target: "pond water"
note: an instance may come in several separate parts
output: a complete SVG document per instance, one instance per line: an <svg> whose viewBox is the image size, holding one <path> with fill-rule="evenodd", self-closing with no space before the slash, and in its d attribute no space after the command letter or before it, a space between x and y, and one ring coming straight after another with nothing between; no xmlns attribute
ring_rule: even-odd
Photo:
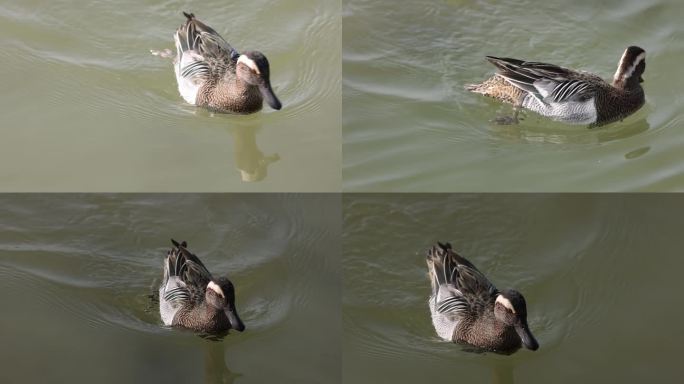
<svg viewBox="0 0 684 384"><path fill-rule="evenodd" d="M0 191L206 192L221 191L340 191L341 49L340 3L332 0L227 2L212 0L190 5L173 1L145 2L127 0L117 1L0 1L0 58L4 66L0 76L4 91L0 96L3 121L0 127ZM262 112L248 116L214 114L186 104L179 95L171 61L150 55L150 50L174 49L173 32L185 21L182 11L194 12L198 18L214 28L239 51L261 50L270 62L272 86L284 105L279 112L265 106Z"/></svg>
<svg viewBox="0 0 684 384"><path fill-rule="evenodd" d="M409 1L402 2L349 0L343 4L343 187L345 191L481 192L486 191L661 191L684 190L684 163L681 149L684 144L684 77L677 75L684 56L684 31L681 26L684 2L676 0L580 1L546 0L487 1L483 0ZM610 80L626 46L638 45L647 50L645 80L646 106L624 121L596 129L557 123L530 112L519 125L505 126L491 122L495 117L512 114L512 107L464 90L465 85L482 80L496 72L484 55L502 56L552 63L592 72Z"/></svg>
<svg viewBox="0 0 684 384"><path fill-rule="evenodd" d="M266 383L339 383L341 370L340 253L340 198L331 196L242 195L0 195L0 300L3 304L0 326L2 330L0 383L64 382L69 383ZM229 334L221 341L211 341L187 331L162 326L157 303L150 297L159 287L164 256L171 246L170 238L184 240L215 276L229 276L236 288L236 306L247 330Z"/></svg>
<svg viewBox="0 0 684 384"><path fill-rule="evenodd" d="M676 331L684 319L679 291L684 261L681 256L684 197L676 195L467 195L421 195L344 195L343 256L343 378L345 383L406 383L429 382L478 383L677 382L683 373L679 357L684 335ZM430 291L424 252L437 241L453 243L454 249L475 264L498 289L514 288L526 297L529 326L541 346L537 351L521 350L510 356L473 353L456 344L440 341L432 325L427 302Z"/></svg>

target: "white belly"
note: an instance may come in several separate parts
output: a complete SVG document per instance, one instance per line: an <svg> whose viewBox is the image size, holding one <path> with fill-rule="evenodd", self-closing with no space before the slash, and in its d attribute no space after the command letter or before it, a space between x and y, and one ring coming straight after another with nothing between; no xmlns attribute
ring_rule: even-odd
<svg viewBox="0 0 684 384"><path fill-rule="evenodd" d="M200 86L193 81L193 79L181 76L180 76L178 67L176 64L175 69L176 77L178 85L178 89L181 96L188 104L196 105L196 100L198 92Z"/></svg>
<svg viewBox="0 0 684 384"><path fill-rule="evenodd" d="M576 102L552 103L546 104L541 102L532 95L527 95L523 101L522 106L525 108L545 116L564 123L588 125L596 122L597 118L597 114L594 97L584 102Z"/></svg>
<svg viewBox="0 0 684 384"><path fill-rule="evenodd" d="M453 341L453 336L454 330L457 324L454 320L440 313L436 312L435 307L434 298L432 295L429 300L429 304L433 325L438 336L442 339L446 341Z"/></svg>

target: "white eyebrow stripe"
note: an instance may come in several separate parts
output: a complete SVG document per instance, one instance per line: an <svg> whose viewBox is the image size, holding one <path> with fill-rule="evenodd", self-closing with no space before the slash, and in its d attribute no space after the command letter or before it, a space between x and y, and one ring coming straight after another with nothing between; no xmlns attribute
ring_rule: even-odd
<svg viewBox="0 0 684 384"><path fill-rule="evenodd" d="M223 292L219 285L218 285L212 281L210 281L207 286L207 288L212 290L222 297L225 297Z"/></svg>
<svg viewBox="0 0 684 384"><path fill-rule="evenodd" d="M242 63L244 64L251 69L257 74L261 74L258 67L254 61L248 57L244 55L240 55L237 61L238 63Z"/></svg>
<svg viewBox="0 0 684 384"><path fill-rule="evenodd" d="M495 302L500 304L507 308L507 309L511 310L511 312L515 313L515 311L511 302L506 298L501 295L498 295L495 301Z"/></svg>
<svg viewBox="0 0 684 384"><path fill-rule="evenodd" d="M633 73L636 68L645 58L645 52L641 52L635 59L634 62L626 71L622 72L620 71L622 67L623 63L625 59L625 56L622 57L617 70L614 76L614 80L625 79L631 77Z"/></svg>

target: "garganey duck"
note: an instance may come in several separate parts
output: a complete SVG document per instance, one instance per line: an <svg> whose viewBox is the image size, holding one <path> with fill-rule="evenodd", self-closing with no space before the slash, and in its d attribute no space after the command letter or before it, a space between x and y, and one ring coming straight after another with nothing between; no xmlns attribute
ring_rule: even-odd
<svg viewBox="0 0 684 384"><path fill-rule="evenodd" d="M184 100L193 105L202 106L214 111L245 114L253 113L261 110L264 98L272 108L279 110L282 105L271 88L269 62L260 51L248 51L240 54L219 35L215 30L196 19L193 13L183 13L187 19L185 23L179 27L174 36L177 54L174 60L174 67L179 91Z"/></svg>
<svg viewBox="0 0 684 384"><path fill-rule="evenodd" d="M242 332L245 328L237 312L235 305L235 294L233 284L225 277L214 279L198 257L188 251L186 242L179 243L172 239L174 247L168 252L164 262L163 280L159 290L161 320L165 325L185 328L209 334L221 334L233 329Z"/></svg>
<svg viewBox="0 0 684 384"><path fill-rule="evenodd" d="M454 252L450 244L439 243L427 251L427 265L432 288L429 304L433 325L439 337L447 341L467 344L483 350L506 354L513 353L523 345L530 350L536 350L539 345L529 329L527 322L526 302L522 294L514 290L497 290L477 268L467 260Z"/></svg>
<svg viewBox="0 0 684 384"><path fill-rule="evenodd" d="M555 120L571 124L584 124L593 127L610 123L625 118L642 107L645 101L644 92L640 84L645 68L645 52L642 48L631 46L624 51L611 84L598 76L587 72L576 71L551 64L525 61L510 58L486 57L498 70L496 74L481 84L468 85L465 89L478 93L530 110Z"/></svg>

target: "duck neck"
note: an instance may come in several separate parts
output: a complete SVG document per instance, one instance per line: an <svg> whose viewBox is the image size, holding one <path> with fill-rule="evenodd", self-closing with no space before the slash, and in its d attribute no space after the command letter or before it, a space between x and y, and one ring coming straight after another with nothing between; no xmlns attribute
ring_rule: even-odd
<svg viewBox="0 0 684 384"><path fill-rule="evenodd" d="M630 91L634 90L641 89L640 80L640 76L634 76L634 75L626 77L622 73L615 76L612 83L613 87Z"/></svg>

